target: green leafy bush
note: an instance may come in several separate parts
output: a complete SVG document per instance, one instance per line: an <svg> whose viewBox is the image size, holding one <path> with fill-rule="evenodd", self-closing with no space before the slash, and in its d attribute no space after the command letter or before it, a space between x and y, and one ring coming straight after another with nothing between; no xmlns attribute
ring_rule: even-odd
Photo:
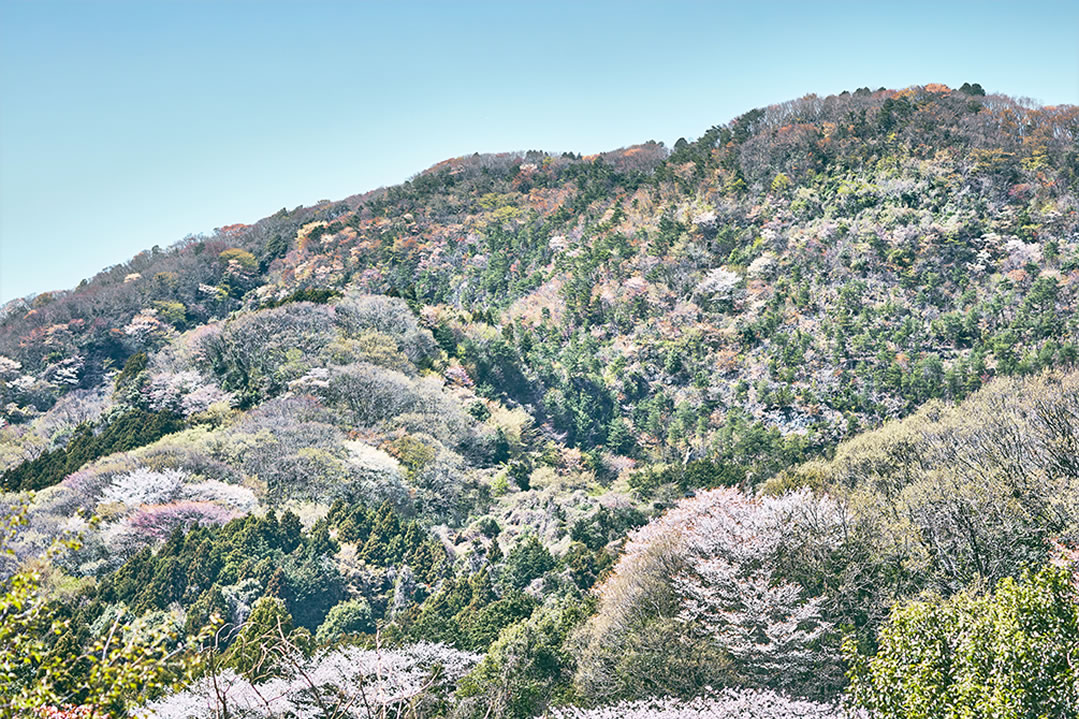
<svg viewBox="0 0 1079 719"><path fill-rule="evenodd" d="M1047 567L1016 580L1005 578L991 594L972 587L949 599L930 597L896 606L879 634L879 647L874 655L862 655L852 643L848 643L852 702L883 719L928 719L932 717L968 717L972 719L1046 717L1066 718L1079 716L1079 669L1074 662L1079 653L1079 605L1070 573L1060 568Z"/></svg>

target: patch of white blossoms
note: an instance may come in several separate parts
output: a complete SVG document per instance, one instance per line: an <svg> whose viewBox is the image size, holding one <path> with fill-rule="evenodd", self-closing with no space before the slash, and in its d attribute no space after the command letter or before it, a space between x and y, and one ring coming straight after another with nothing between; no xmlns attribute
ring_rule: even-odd
<svg viewBox="0 0 1079 719"><path fill-rule="evenodd" d="M716 300L729 300L734 298L741 282L740 276L735 272L722 268L716 268L709 271L696 287L696 291L703 295L707 295Z"/></svg>
<svg viewBox="0 0 1079 719"><path fill-rule="evenodd" d="M374 650L347 647L317 654L310 659L297 658L296 666L284 667L283 676L254 684L230 671L200 680L187 690L151 703L135 715L147 719L217 719L227 704L229 715L265 719L284 717L295 719L320 719L329 710L342 719L373 719L385 716L398 716L412 704L426 697L448 697L455 689L457 681L475 666L482 655L457 650L445 645L422 642L392 650Z"/></svg>
<svg viewBox="0 0 1079 719"><path fill-rule="evenodd" d="M186 474L180 470L168 469L162 472L153 471L145 467L141 467L129 472L115 477L102 493L102 502L121 503L129 507L135 507L147 504L159 504L177 499Z"/></svg>
<svg viewBox="0 0 1079 719"><path fill-rule="evenodd" d="M790 698L770 690L726 689L721 692L685 700L669 698L656 698L624 702L594 709L558 708L550 710L551 719L848 719L848 715L835 705Z"/></svg>
<svg viewBox="0 0 1079 719"><path fill-rule="evenodd" d="M154 376L150 381L145 391L151 408L157 411L175 411L187 416L207 411L212 405L221 403L231 406L235 401L235 394L224 391L195 371L183 371L174 373L164 373Z"/></svg>

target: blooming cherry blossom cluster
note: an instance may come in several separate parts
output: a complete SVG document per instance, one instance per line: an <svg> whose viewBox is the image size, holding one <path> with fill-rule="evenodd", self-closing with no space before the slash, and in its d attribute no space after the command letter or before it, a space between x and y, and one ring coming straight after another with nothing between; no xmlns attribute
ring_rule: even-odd
<svg viewBox="0 0 1079 719"><path fill-rule="evenodd" d="M772 686L791 686L812 676L831 657L821 650L819 641L832 627L823 615L823 597L807 597L801 586L777 577L777 559L788 536L813 536L815 541L827 543L840 524L840 510L834 499L815 496L804 490L777 497L754 498L729 487L704 492L684 501L631 536L623 558L612 575L599 590L601 597L617 603L638 601L623 593L660 552L668 558L662 563L674 569L662 580L670 584L679 602L677 618L704 640L712 641L734 660L738 673L749 681L755 677Z"/></svg>
<svg viewBox="0 0 1079 719"><path fill-rule="evenodd" d="M211 479L197 483L185 485L181 491L181 498L198 502L213 502L239 513L247 514L253 511L257 505L257 499L253 491L246 487Z"/></svg>
<svg viewBox="0 0 1079 719"><path fill-rule="evenodd" d="M848 715L836 705L793 699L769 690L739 689L727 689L720 692L685 700L669 698L657 698L622 702L614 705L592 709L556 708L549 712L552 719L847 719Z"/></svg>
<svg viewBox="0 0 1079 719"><path fill-rule="evenodd" d="M310 659L295 656L296 664L285 667L282 676L254 684L228 670L201 680L186 690L154 702L137 714L142 719L213 719L221 715L226 705L230 714L263 719L286 716L298 719L314 719L324 716L325 707L330 706L341 719L372 719L385 716L398 716L400 711L425 697L446 697L454 690L457 681L475 666L482 655L457 650L445 645L422 642L392 650L349 647L319 653Z"/></svg>
<svg viewBox="0 0 1079 719"><path fill-rule="evenodd" d="M78 706L73 705L53 706L52 705L36 708L33 715L36 719L97 719L103 715L94 708L89 706L82 705Z"/></svg>
<svg viewBox="0 0 1079 719"><path fill-rule="evenodd" d="M152 378L145 389L145 393L151 408L157 411L173 411L187 416L204 412L213 404L221 403L232 405L235 401L234 394L221 389L197 372L188 370L180 372L159 374Z"/></svg>
<svg viewBox="0 0 1079 719"><path fill-rule="evenodd" d="M178 501L169 504L151 505L144 505L128 520L129 524L138 534L153 540L164 540L177 528L187 529L196 525L221 525L239 515L211 502Z"/></svg>
<svg viewBox="0 0 1079 719"><path fill-rule="evenodd" d="M129 507L136 507L147 504L159 504L171 501L178 496L186 474L176 469L168 469L161 472L153 471L145 467L140 467L132 471L116 476L103 492L101 498L103 502L121 503Z"/></svg>
<svg viewBox="0 0 1079 719"><path fill-rule="evenodd" d="M740 275L721 267L710 270L696 287L698 293L709 296L717 300L728 300L733 299L741 281Z"/></svg>

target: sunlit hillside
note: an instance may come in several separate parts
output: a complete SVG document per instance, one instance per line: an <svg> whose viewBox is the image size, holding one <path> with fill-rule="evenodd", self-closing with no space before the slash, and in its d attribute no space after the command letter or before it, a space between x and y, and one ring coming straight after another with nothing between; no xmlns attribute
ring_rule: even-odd
<svg viewBox="0 0 1079 719"><path fill-rule="evenodd" d="M8 519L0 601L0 716L319 717L748 717L1075 717L1079 701L1079 584L1079 107L1040 107L964 84L959 90L933 84L899 90L863 89L752 110L669 148L652 141L592 156L527 151L449 158L404 183L154 247L69 289L8 302L0 311L0 499Z"/></svg>

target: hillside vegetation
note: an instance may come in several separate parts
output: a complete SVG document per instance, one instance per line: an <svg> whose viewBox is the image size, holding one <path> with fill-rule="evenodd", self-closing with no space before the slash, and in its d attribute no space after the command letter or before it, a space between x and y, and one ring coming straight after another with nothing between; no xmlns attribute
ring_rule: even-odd
<svg viewBox="0 0 1079 719"><path fill-rule="evenodd" d="M0 310L0 501L8 510L0 616L1 715L228 717L836 716L1077 717L1079 698L1075 549L1079 544L1079 107L1040 107L966 86L929 86L800 99L750 112L671 148L653 142L589 157L529 152L451 158L399 186L289 211L145 252L68 290L12 301Z"/></svg>

